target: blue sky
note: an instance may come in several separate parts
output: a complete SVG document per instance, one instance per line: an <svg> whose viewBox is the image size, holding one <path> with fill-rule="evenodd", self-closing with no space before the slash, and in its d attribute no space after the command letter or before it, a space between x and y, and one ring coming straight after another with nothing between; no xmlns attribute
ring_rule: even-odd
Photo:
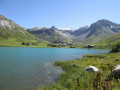
<svg viewBox="0 0 120 90"><path fill-rule="evenodd" d="M86 25L89 25L93 23L98 20L102 19L106 19L120 24L120 0L0 0L0 14L5 16L12 20L21 26L26 28L41 27L49 27L54 26L60 28L74 28L76 29Z"/></svg>

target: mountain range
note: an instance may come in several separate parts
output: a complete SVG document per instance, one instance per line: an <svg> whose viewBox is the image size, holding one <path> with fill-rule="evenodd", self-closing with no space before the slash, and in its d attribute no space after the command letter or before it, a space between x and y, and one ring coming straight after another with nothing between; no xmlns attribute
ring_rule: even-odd
<svg viewBox="0 0 120 90"><path fill-rule="evenodd" d="M82 44L83 45L99 43L106 43L104 42L111 43L120 40L120 24L114 23L108 20L103 19L98 21L94 23L89 26L85 26L75 30L71 28L57 28L54 26L53 26L50 28L42 27L38 27L27 29L25 29L20 26L11 20L7 18L4 16L0 15L0 46L17 46L21 46L21 43L30 43L31 45L38 46L45 46L49 43L65 43L63 42L72 43L76 43L80 45Z"/></svg>
<svg viewBox="0 0 120 90"><path fill-rule="evenodd" d="M67 29L67 30L63 28L61 29L57 28L53 26L50 28L42 27L44 28L37 28L27 29L27 31L36 36L47 41L52 42L55 40L61 39L61 40L73 42L82 42L83 44L87 44L99 42L99 41L103 40L103 39L113 35L119 32L120 32L120 24L117 24L107 20L103 19L102 20L98 20L98 21L94 23L89 26L82 27L76 30L71 29Z"/></svg>

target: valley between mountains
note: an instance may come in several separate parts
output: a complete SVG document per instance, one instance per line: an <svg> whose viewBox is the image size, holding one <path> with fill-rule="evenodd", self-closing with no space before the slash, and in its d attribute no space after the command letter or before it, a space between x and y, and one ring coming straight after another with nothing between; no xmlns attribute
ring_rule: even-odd
<svg viewBox="0 0 120 90"><path fill-rule="evenodd" d="M62 45L66 45L66 47L69 47L71 45L78 48L79 47L83 47L87 45L94 45L97 47L102 48L111 47L113 43L115 43L119 42L120 38L120 24L115 23L111 21L103 19L97 21L89 26L85 26L75 30L76 29L68 28L57 28L54 26L50 27L52 28L42 27L37 27L26 29L20 26L11 20L6 17L2 15L0 15L0 46L14 46L27 47L25 46L32 47L52 47L48 45L53 44L53 47L59 47L60 43Z"/></svg>

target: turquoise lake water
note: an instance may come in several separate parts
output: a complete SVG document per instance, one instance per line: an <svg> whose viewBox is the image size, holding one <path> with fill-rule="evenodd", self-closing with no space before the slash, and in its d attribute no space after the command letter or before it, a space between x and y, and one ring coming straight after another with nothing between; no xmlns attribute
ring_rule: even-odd
<svg viewBox="0 0 120 90"><path fill-rule="evenodd" d="M85 49L67 48L35 48L17 47L0 47L0 90L27 90L30 88L38 87L41 85L49 84L57 81L58 76L62 71L63 70L59 67L54 66L54 62L57 60L75 60L76 58L80 58L84 55L89 54L100 54L109 52L109 50L95 49Z"/></svg>

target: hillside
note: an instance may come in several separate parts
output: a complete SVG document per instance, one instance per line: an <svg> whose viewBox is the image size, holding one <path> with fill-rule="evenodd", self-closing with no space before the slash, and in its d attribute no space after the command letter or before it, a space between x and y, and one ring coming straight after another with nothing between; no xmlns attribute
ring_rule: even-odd
<svg viewBox="0 0 120 90"><path fill-rule="evenodd" d="M37 38L29 33L25 30L23 30L25 29L21 27L11 20L7 18L4 16L0 15L0 46L25 46L20 44L23 43L29 43L31 45L35 45L33 46L40 45L40 42L42 46L43 42L42 44L43 41Z"/></svg>
<svg viewBox="0 0 120 90"><path fill-rule="evenodd" d="M120 32L117 33L109 37L105 38L105 39L100 41L98 44L114 44L118 42L120 42Z"/></svg>

